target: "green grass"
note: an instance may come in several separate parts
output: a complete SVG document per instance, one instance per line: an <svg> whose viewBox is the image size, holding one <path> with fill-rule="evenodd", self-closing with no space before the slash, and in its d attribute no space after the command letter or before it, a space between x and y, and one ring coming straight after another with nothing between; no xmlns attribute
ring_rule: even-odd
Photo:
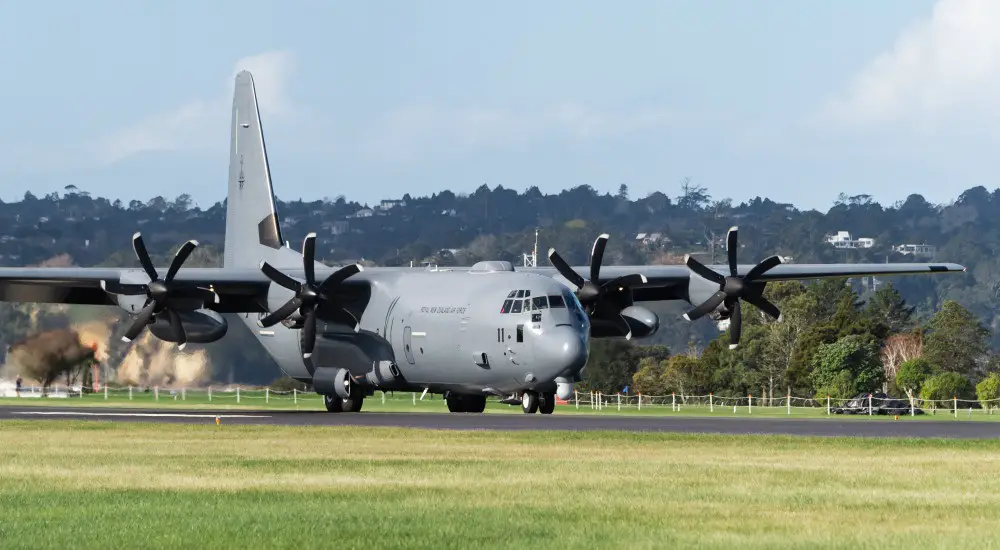
<svg viewBox="0 0 1000 550"><path fill-rule="evenodd" d="M295 396L271 393L266 395L263 390L242 391L238 402L235 392L213 391L210 401L206 390L172 394L165 390L160 391L158 396L152 391L146 392L134 391L130 399L127 389L110 392L106 400L103 392L67 398L0 398L0 405L78 407L167 408L230 410L268 409L273 410L324 410L322 398L314 393L299 393ZM614 397L602 410L592 409L589 403L560 405L556 409L556 414L607 414L657 416L690 416L787 418L855 420L886 419L883 415L827 415L825 407L792 407L790 413L784 405L771 407L754 406L749 411L745 403L734 410L732 405L685 405L674 411L670 404L644 405L639 409L634 402L619 407ZM370 412L448 412L442 396L429 394L421 400L419 394L401 393L383 395L379 390L365 400L363 410ZM951 409L925 410L926 414L913 417L906 415L899 416L901 421L949 420L966 421L1000 421L1000 411L959 409L956 416ZM523 414L519 405L512 406L501 404L491 399L485 412L492 414Z"/></svg>
<svg viewBox="0 0 1000 550"><path fill-rule="evenodd" d="M983 548L994 546L1000 504L1000 441L898 440L756 436L548 432L456 432L379 428L174 425L72 421L0 421L0 537L4 548L137 548L160 547L209 548L531 548L849 548L916 547Z"/></svg>

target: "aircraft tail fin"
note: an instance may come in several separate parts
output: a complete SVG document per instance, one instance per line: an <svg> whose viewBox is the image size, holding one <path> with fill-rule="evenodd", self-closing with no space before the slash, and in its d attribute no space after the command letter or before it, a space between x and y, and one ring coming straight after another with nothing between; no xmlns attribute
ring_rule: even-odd
<svg viewBox="0 0 1000 550"><path fill-rule="evenodd" d="M257 267L263 255L270 255L266 249L280 250L283 244L278 222L266 151L253 78L249 72L244 70L236 75L232 111L230 160L228 184L224 262L224 267Z"/></svg>

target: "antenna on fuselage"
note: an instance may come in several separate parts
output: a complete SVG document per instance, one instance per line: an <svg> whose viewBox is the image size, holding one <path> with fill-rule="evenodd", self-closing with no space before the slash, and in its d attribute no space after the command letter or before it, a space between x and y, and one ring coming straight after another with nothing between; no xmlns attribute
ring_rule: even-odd
<svg viewBox="0 0 1000 550"><path fill-rule="evenodd" d="M535 232L535 237L534 246L533 250L531 254L523 254L523 263L524 267L528 268L532 268L537 267L538 241L539 230L536 227Z"/></svg>

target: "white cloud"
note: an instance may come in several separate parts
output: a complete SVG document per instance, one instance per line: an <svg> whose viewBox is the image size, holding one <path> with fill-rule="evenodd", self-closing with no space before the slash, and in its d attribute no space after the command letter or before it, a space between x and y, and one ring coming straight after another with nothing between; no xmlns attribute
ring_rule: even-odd
<svg viewBox="0 0 1000 550"><path fill-rule="evenodd" d="M277 116L286 116L293 110L286 89L287 82L294 69L294 60L290 52L275 51L242 58L235 65L223 93L211 99L195 99L173 110L152 115L124 129L117 131L99 143L99 155L105 163L114 163L137 153L217 146L221 143L226 143L227 126L231 116L231 108L233 79L240 70L249 70L253 76L262 118Z"/></svg>
<svg viewBox="0 0 1000 550"><path fill-rule="evenodd" d="M825 104L816 117L817 121L827 124L865 126L883 125L889 123L909 123L924 131L932 131L941 123L958 119L976 120L983 116L1000 114L1000 35L1000 0L940 0L934 7L930 17L916 23L902 32L891 49L880 54L859 72L843 94Z"/></svg>
<svg viewBox="0 0 1000 550"><path fill-rule="evenodd" d="M675 114L663 109L644 109L623 113L603 113L575 103L565 103L535 112L523 112L479 107L461 108L426 106L412 106L393 111L379 118L370 130L364 146L367 153L385 158L408 159L433 149L464 149L523 145L547 138L564 138L580 140L606 139L665 125L677 120Z"/></svg>

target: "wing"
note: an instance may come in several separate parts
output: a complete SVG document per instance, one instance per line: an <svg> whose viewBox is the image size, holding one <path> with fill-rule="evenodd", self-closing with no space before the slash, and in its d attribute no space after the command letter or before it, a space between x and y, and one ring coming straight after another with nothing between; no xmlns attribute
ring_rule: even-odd
<svg viewBox="0 0 1000 550"><path fill-rule="evenodd" d="M115 295L105 291L101 284L145 284L150 280L141 269L119 268L0 268L0 301L95 305L117 305ZM223 313L263 312L265 304L264 300L270 281L261 271L253 269L213 268L184 268L177 273L174 280L178 285L213 289L219 297L219 302L211 308ZM157 270L165 274L167 268Z"/></svg>
<svg viewBox="0 0 1000 550"><path fill-rule="evenodd" d="M869 264L783 264L775 266L756 279L760 281L777 281L845 277L959 273L967 271L964 266L952 263L873 263ZM637 273L645 279L644 283L632 285L634 301L639 302L686 299L689 282L693 273L686 265L637 265L633 266L600 266L599 286ZM574 289L574 285L555 268L539 267L520 270L534 272L559 279ZM707 267L724 277L730 274L729 265L712 265ZM737 265L737 275L744 276L755 266L751 265ZM570 267L586 279L590 266Z"/></svg>

